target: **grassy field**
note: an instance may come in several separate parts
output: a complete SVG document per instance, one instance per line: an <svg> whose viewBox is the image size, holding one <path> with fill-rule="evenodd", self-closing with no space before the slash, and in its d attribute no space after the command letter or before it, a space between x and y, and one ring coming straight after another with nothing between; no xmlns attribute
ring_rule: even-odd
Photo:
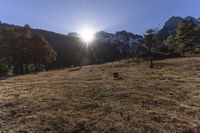
<svg viewBox="0 0 200 133"><path fill-rule="evenodd" d="M15 77L0 81L0 132L14 132L25 133L30 132L37 133L91 133L158 133L156 132L167 133L181 132L186 133L200 133L200 57L193 57L187 58L169 59L155 62L155 69L148 68L148 62L138 63L134 63L127 61L122 61L100 65L86 66L79 70L67 69ZM118 72L121 78L116 80L112 76L114 72Z"/></svg>

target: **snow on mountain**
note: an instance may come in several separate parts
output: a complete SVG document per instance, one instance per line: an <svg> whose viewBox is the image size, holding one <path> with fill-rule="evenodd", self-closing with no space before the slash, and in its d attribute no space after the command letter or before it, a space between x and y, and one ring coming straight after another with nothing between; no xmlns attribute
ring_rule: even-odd
<svg viewBox="0 0 200 133"><path fill-rule="evenodd" d="M103 42L107 42L115 44L120 50L121 51L123 51L123 53L126 53L132 49L137 45L141 45L143 41L143 37L139 35L136 35L132 33L125 31L119 31L114 34L109 33L102 31L97 33L96 34L96 40Z"/></svg>
<svg viewBox="0 0 200 133"><path fill-rule="evenodd" d="M142 45L143 39L143 37L139 35L136 35L132 33L125 31L119 31L114 34L105 32L103 31L96 33L96 40L103 42L106 42L111 43L118 47L118 48L122 54L126 54L131 53L129 52L133 50L131 49L135 49L138 45Z"/></svg>
<svg viewBox="0 0 200 133"><path fill-rule="evenodd" d="M114 34L103 31L102 31L95 33L95 40L100 42L113 44L114 45L117 47L120 52L121 53L125 55L129 54L132 49L135 49L138 45L142 45L143 39L143 37L139 35L136 35L132 33L125 31L119 31ZM69 33L68 36L77 36L77 33Z"/></svg>

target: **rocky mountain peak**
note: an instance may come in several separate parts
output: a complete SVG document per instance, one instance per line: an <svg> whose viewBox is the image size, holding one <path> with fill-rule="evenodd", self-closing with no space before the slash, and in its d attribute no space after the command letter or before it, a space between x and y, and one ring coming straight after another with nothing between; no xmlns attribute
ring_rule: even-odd
<svg viewBox="0 0 200 133"><path fill-rule="evenodd" d="M197 19L193 17L189 16L188 16L184 18L176 16L171 17L166 23L165 23L163 27L159 32L160 41L161 40L165 40L170 34L174 35L176 33L176 29L177 29L179 23L184 20L191 20L195 22L196 24L200 25L200 18Z"/></svg>
<svg viewBox="0 0 200 133"><path fill-rule="evenodd" d="M165 23L163 28L168 28L173 29L177 27L179 25L177 24L184 20L184 19L180 17L176 17L174 16L172 17Z"/></svg>

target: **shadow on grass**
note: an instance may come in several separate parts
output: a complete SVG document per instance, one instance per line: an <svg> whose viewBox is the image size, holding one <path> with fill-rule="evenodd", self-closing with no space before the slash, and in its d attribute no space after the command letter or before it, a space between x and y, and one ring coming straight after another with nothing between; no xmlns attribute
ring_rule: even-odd
<svg viewBox="0 0 200 133"><path fill-rule="evenodd" d="M3 80L5 80L9 78L7 77L0 77L0 81Z"/></svg>

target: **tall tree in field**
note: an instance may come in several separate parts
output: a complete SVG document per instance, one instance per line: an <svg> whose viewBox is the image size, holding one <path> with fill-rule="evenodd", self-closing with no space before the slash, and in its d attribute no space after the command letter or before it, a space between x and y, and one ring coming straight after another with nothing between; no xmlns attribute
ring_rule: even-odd
<svg viewBox="0 0 200 133"><path fill-rule="evenodd" d="M153 68L153 54L157 49L157 32L155 30L151 29L150 29L148 30L147 30L145 35L144 36L144 46L148 51L149 58L150 62L150 68Z"/></svg>
<svg viewBox="0 0 200 133"><path fill-rule="evenodd" d="M198 43L199 39L198 26L191 20L187 21L183 21L179 24L176 35L176 40L179 50L182 54L184 56L185 56L185 52L194 50L194 48L199 42Z"/></svg>
<svg viewBox="0 0 200 133"><path fill-rule="evenodd" d="M56 57L57 55L53 48L49 45L48 41L40 34L35 34L37 35L34 35L31 39L30 58L30 59L32 62L35 68L35 71L39 71L39 70L44 68L48 64L56 60Z"/></svg>

